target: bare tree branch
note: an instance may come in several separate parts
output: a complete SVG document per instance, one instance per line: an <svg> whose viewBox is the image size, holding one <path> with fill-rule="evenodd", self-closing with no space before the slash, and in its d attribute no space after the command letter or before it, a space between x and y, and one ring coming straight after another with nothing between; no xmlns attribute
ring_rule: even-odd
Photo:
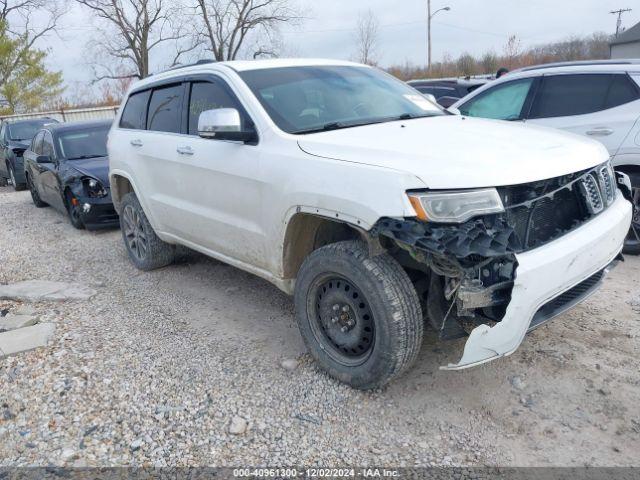
<svg viewBox="0 0 640 480"><path fill-rule="evenodd" d="M219 61L232 60L238 58L242 51L248 48L248 40L250 36L257 37L263 36L270 37L280 26L289 22L296 22L301 18L292 6L290 0L196 0L200 21L200 28L197 35L206 45L206 49L212 53L215 59ZM266 55L271 56L277 56L276 45L256 46L252 52L245 52L251 57L255 58Z"/></svg>
<svg viewBox="0 0 640 480"><path fill-rule="evenodd" d="M93 44L96 49L117 62L120 69L124 60L126 73L113 73L107 62L95 63L96 80L131 78L143 78L149 75L151 55L156 50L164 50L171 45L175 50L173 64L177 63L181 56L192 51L197 47L197 43L189 43L193 38L188 33L179 8L166 0L75 0L81 5L91 11L102 27L98 32Z"/></svg>
<svg viewBox="0 0 640 480"><path fill-rule="evenodd" d="M379 22L373 11L369 9L365 12L360 13L357 23L357 28L355 38L357 45L357 61L364 64L373 65L377 63L376 58L379 28Z"/></svg>

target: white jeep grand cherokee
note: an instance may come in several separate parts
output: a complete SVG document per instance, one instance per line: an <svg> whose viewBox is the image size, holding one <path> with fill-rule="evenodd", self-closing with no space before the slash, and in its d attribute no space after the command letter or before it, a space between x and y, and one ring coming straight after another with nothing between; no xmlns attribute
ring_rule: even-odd
<svg viewBox="0 0 640 480"><path fill-rule="evenodd" d="M619 257L632 215L627 178L613 174L606 149L594 141L547 129L450 115L401 82L373 68L339 61L274 60L246 62L203 63L158 74L134 84L109 135L110 177L113 199L121 216L123 239L133 264L146 271L170 264L180 244L265 278L295 298L296 318L308 349L322 367L333 376L360 389L379 387L408 368L419 354L425 320L445 339L469 336L460 362L444 368L461 369L509 355L517 349L527 332L583 300L599 286L610 265Z"/></svg>

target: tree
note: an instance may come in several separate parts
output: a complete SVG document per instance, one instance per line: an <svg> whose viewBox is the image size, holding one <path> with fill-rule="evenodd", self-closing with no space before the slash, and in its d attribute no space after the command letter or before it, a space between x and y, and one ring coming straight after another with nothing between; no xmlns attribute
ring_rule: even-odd
<svg viewBox="0 0 640 480"><path fill-rule="evenodd" d="M27 53L34 48L37 42L56 30L62 14L57 0L0 0L0 24L2 29L3 41L11 39L21 39L13 44L13 48L18 49L3 57L0 75L0 85L4 85ZM44 23L36 20L36 16L40 19L46 19Z"/></svg>
<svg viewBox="0 0 640 480"><path fill-rule="evenodd" d="M507 43L504 48L504 60L506 68L512 69L516 67L516 63L518 58L521 54L521 43L516 35L511 35L508 39Z"/></svg>
<svg viewBox="0 0 640 480"><path fill-rule="evenodd" d="M476 61L474 57L470 54L465 52L457 59L456 63L458 72L459 72L466 76L470 76L476 74Z"/></svg>
<svg viewBox="0 0 640 480"><path fill-rule="evenodd" d="M170 66L176 65L182 55L194 49L195 45L184 43L188 37L185 26L181 21L183 18L177 6L171 4L170 0L75 0L94 14L103 27L94 41L97 51L104 54L116 63L118 67L126 66L126 71L117 71L107 63L94 64L96 80L131 78L146 78L150 72L150 57L154 51L162 49L166 51L167 44L173 47L173 59Z"/></svg>
<svg viewBox="0 0 640 480"><path fill-rule="evenodd" d="M479 62L481 67L482 72L480 73L486 74L490 74L496 72L500 66L500 62L497 54L493 51L487 51L482 57Z"/></svg>
<svg viewBox="0 0 640 480"><path fill-rule="evenodd" d="M58 72L49 72L44 64L47 52L30 47L31 38L26 35L16 36L10 32L5 21L0 21L0 69L1 73L0 94L4 101L0 111L3 115L39 110L45 105L58 97L62 92L62 74Z"/></svg>
<svg viewBox="0 0 640 480"><path fill-rule="evenodd" d="M379 28L379 21L371 9L360 13L357 23L357 27L355 35L355 39L357 44L357 61L364 64L373 65L377 63L376 59Z"/></svg>
<svg viewBox="0 0 640 480"><path fill-rule="evenodd" d="M300 18L288 0L196 0L197 4L195 10L200 20L200 28L198 32L198 42L204 44L206 50L211 52L216 61L234 60L243 53L250 57L255 58L262 56L278 56L278 42L274 40L279 26L288 22L295 21ZM247 46L253 39L253 46ZM252 49L247 52L242 49Z"/></svg>

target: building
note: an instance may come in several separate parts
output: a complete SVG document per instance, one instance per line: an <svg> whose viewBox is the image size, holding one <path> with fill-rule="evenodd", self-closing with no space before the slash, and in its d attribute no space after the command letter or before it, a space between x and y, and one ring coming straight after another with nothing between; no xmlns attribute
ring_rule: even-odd
<svg viewBox="0 0 640 480"><path fill-rule="evenodd" d="M613 39L610 45L611 59L619 59L640 58L640 22L634 26L626 30Z"/></svg>

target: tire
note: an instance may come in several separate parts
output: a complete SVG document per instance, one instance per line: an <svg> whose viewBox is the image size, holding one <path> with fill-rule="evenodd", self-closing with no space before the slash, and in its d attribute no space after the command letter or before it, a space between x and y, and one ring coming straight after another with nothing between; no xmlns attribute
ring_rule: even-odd
<svg viewBox="0 0 640 480"><path fill-rule="evenodd" d="M8 182L7 179L1 176L0 177L0 187L4 187L8 186Z"/></svg>
<svg viewBox="0 0 640 480"><path fill-rule="evenodd" d="M81 207L79 203L71 191L67 190L65 197L68 215L70 222L75 229L81 230L85 229L85 226L81 216Z"/></svg>
<svg viewBox="0 0 640 480"><path fill-rule="evenodd" d="M123 197L120 221L122 236L130 259L137 268L143 271L150 271L164 267L174 262L176 253L176 247L163 241L156 235L145 214L135 194L130 192Z"/></svg>
<svg viewBox="0 0 640 480"><path fill-rule="evenodd" d="M297 278L294 296L297 322L306 346L319 365L331 376L358 389L366 390L382 387L410 367L416 361L422 342L424 322L418 296L407 274L393 258L386 254L370 258L366 243L359 241L346 241L328 245L315 251L304 261Z"/></svg>
<svg viewBox="0 0 640 480"><path fill-rule="evenodd" d="M30 191L32 200L36 208L43 208L48 206L48 204L44 202L40 199L39 192L37 191L37 187L33 183L29 174L27 174L27 184Z"/></svg>
<svg viewBox="0 0 640 480"><path fill-rule="evenodd" d="M15 174L13 165L9 162L8 167L9 175L15 191L22 191L26 189L26 184L22 183L18 184L15 179Z"/></svg>
<svg viewBox="0 0 640 480"><path fill-rule="evenodd" d="M629 174L632 185L632 193L634 208L633 218L631 228L628 235L625 240L623 252L630 255L640 255L640 174L638 173Z"/></svg>

